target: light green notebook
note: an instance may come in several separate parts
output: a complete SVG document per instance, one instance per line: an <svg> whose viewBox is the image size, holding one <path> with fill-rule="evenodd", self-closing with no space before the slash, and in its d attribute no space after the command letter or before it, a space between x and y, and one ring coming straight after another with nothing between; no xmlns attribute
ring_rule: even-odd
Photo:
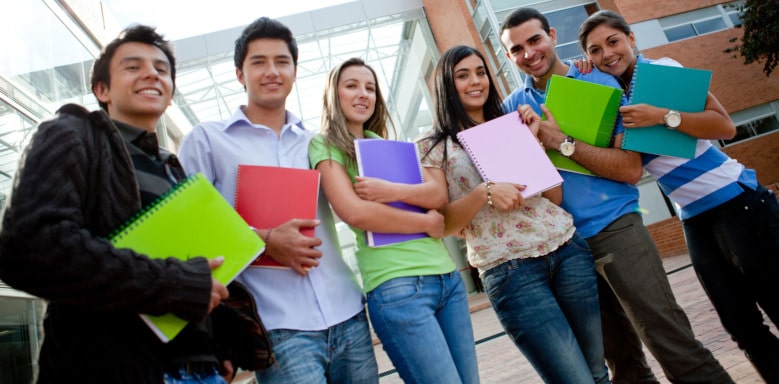
<svg viewBox="0 0 779 384"><path fill-rule="evenodd" d="M563 132L577 140L599 147L609 147L620 104L622 93L621 89L558 75L553 75L548 83L545 104L552 114ZM595 175L591 171L572 160L561 155L558 151L549 149L547 153L553 163L558 169L590 175Z"/></svg>
<svg viewBox="0 0 779 384"><path fill-rule="evenodd" d="M210 259L219 256L224 256L224 263L213 271L213 276L225 286L241 272L264 250L265 244L233 208L202 174L195 174L182 181L167 193L125 225L110 236L111 243L117 248L128 248L153 258L164 258L173 257L184 260L194 257L203 256ZM171 314L156 316L144 314L140 315L163 342L171 340L187 325L186 321Z"/></svg>

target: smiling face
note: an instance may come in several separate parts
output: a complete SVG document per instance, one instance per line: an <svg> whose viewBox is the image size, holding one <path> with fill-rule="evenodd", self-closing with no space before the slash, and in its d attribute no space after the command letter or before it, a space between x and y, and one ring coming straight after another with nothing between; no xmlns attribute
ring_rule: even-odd
<svg viewBox="0 0 779 384"><path fill-rule="evenodd" d="M119 46L110 62L110 84L98 83L95 87L95 94L99 101L106 103L108 113L112 119L150 131L154 131L157 121L171 103L173 92L173 83L171 75L171 66L163 51L152 45L136 42L128 42Z"/></svg>
<svg viewBox="0 0 779 384"><path fill-rule="evenodd" d="M475 122L484 122L483 108L487 100L489 93L489 77L484 62L477 55L471 55L464 58L454 66L453 71L454 81L458 96L466 112Z"/></svg>
<svg viewBox="0 0 779 384"><path fill-rule="evenodd" d="M341 71L337 87L339 103L347 123L349 131L356 137L362 136L363 125L374 115L377 95L376 92L377 87L376 80L372 72L367 67L359 65L353 65L345 68Z"/></svg>
<svg viewBox="0 0 779 384"><path fill-rule="evenodd" d="M541 79L549 75L558 60L555 50L556 40L556 32L554 28L551 28L549 34L545 31L540 20L536 19L531 19L523 23L507 29L501 34L501 40L507 52L507 57L514 62L519 69L536 79Z"/></svg>
<svg viewBox="0 0 779 384"><path fill-rule="evenodd" d="M249 102L247 108L251 110L268 111L276 111L285 109L285 102L292 89L296 76L296 69L292 55L286 42L280 39L261 38L252 41L248 44L246 57L241 68L235 70L240 83L245 87Z"/></svg>
<svg viewBox="0 0 779 384"><path fill-rule="evenodd" d="M588 57L599 70L621 78L626 81L630 81L634 65L636 60L635 47L635 39L633 33L627 34L620 30L611 27L605 24L601 24L593 29L586 37L586 53Z"/></svg>

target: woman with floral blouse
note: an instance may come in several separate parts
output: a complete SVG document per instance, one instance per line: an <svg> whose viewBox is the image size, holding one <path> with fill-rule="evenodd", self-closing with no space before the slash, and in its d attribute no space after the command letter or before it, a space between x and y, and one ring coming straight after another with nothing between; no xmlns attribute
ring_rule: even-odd
<svg viewBox="0 0 779 384"><path fill-rule="evenodd" d="M584 239L577 233L571 215L558 206L562 199L562 187L551 189L539 196L523 199L520 193L524 186L510 183L483 181L455 135L461 131L502 115L499 97L483 57L478 50L465 46L456 46L444 53L437 66L435 78L436 120L433 132L419 141L423 167L438 174L433 180L445 180L450 202L439 210L445 217L445 232L458 234L466 239L469 263L479 270L489 299L505 330L546 383L609 383L609 378L604 359L595 270L592 256ZM528 106L521 106L517 111L533 132L537 133L540 117ZM531 167L535 164L514 164L518 167Z"/></svg>

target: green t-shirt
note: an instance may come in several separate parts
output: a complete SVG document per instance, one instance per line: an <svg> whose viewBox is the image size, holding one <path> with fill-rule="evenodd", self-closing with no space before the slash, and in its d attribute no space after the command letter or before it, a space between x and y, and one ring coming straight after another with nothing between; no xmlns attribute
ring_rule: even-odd
<svg viewBox="0 0 779 384"><path fill-rule="evenodd" d="M455 270L455 265L440 239L425 238L374 248L367 245L364 230L350 226L356 238L357 246L356 256L365 292L369 292L384 282L394 278L401 277L445 274ZM350 166L346 166L346 156L341 150L331 147L329 151L320 134L312 140L309 147L309 156L312 168L316 168L317 164L324 160L332 160L344 166L353 183L358 172L356 164L353 160ZM377 135L365 130L365 137L378 139Z"/></svg>

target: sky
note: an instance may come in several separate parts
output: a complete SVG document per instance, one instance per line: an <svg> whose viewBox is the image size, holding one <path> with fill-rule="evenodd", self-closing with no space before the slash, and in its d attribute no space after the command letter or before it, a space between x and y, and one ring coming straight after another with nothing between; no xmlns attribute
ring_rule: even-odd
<svg viewBox="0 0 779 384"><path fill-rule="evenodd" d="M208 0L102 0L106 11L112 14L122 28L134 23L140 23L153 26L168 39L175 40L239 26L247 25L260 16L279 17L348 2L353 0Z"/></svg>

